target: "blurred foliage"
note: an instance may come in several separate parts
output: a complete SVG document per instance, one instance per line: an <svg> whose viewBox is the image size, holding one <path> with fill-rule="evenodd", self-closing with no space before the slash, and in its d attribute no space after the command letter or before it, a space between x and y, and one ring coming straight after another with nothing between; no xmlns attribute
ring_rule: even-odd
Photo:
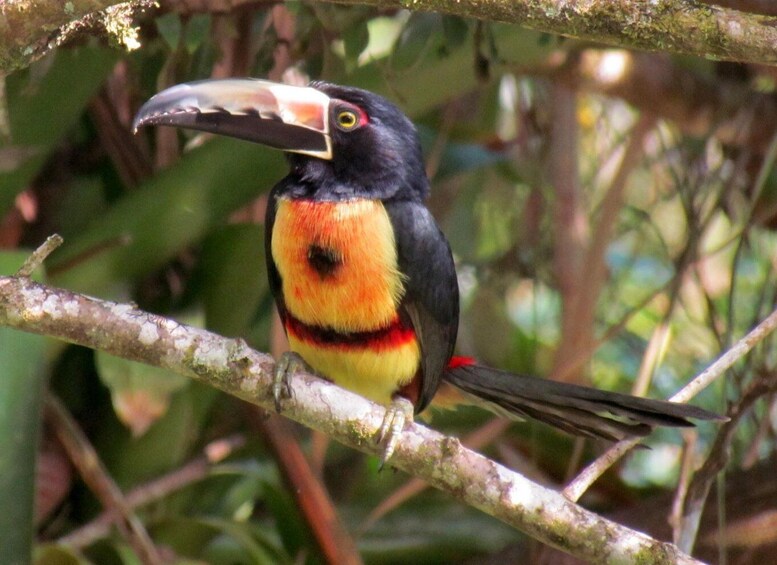
<svg viewBox="0 0 777 565"><path fill-rule="evenodd" d="M234 140L158 131L129 132L137 106L164 86L219 74L321 78L368 88L394 99L418 124L434 189L430 205L452 244L459 266L463 305L459 350L504 368L546 375L553 370L566 303L558 284L557 241L574 226L560 225L554 212L559 203L551 181L551 133L558 118L551 93L563 77L547 71L553 60L590 47L516 27L425 13L392 12L295 2L271 7L250 4L231 14L179 14L169 8L142 23L142 48L130 55L112 51L94 41L68 47L4 80L8 129L0 147L0 237L6 248L37 246L48 233L60 232L67 242L47 263L51 283L139 306L180 320L202 320L205 326L268 351L274 309L265 276L262 216L264 194L285 173L281 154ZM776 237L767 217L756 223L754 212L772 207L776 189L772 157L722 145L710 132L692 138L671 122L660 121L645 139L643 154L629 176L611 240L604 250L608 276L603 289L592 289L597 307L590 335L604 338L582 368L585 377L602 388L629 391L641 369L650 379L650 396L667 397L774 309ZM266 447L244 422L242 403L181 379L71 346L50 343L44 356L40 339L0 333L6 385L18 368L28 390L0 394L3 404L24 406L21 421L0 420L0 445L8 446L17 430L26 429L27 452L14 455L4 446L0 468L25 460L14 475L3 474L2 500L26 513L2 518L29 524L30 451L40 418L34 369L45 360L52 390L63 399L96 446L113 477L126 492L179 469L216 439L237 435L247 441L202 477L138 509L154 540L187 563L320 563L318 550ZM496 521L435 492L424 491L362 532L368 514L407 479L339 446L330 446L321 471L340 512L368 563L445 563L474 561L509 547L530 551L525 538ZM578 136L579 200L586 233L594 230L639 110L616 99L581 92L567 136ZM138 563L135 553L115 530L83 543L59 546L56 541L77 533L103 510L81 482L75 480L53 513L39 517L37 563ZM607 476L590 501L605 509L675 484L683 444L677 432L660 432L622 469ZM528 461L547 481L564 481L574 442L542 426L515 425L484 451L507 462ZM755 378L773 373L777 358L770 338L695 403L720 412ZM733 445L733 463L770 454L775 439L766 402L744 424ZM474 409L435 415L433 425L463 437L489 418ZM643 369L646 352L661 323L668 327L653 366ZM675 64L710 79L716 66L686 58ZM716 432L712 425L701 427L696 448L701 455ZM24 541L0 562L24 561ZM304 447L313 445L306 430L296 430ZM601 446L588 446L583 457L590 458Z"/></svg>
<svg viewBox="0 0 777 565"><path fill-rule="evenodd" d="M8 328L0 328L0 365L3 369L0 381L0 509L0 553L0 562L7 563L19 562L18 556L28 554L33 538L33 529L35 490L35 461L40 431L40 415L42 411L45 373L43 360L44 338L24 333ZM3 275L14 274L24 261L25 253L7 251L0 253L0 271Z"/></svg>

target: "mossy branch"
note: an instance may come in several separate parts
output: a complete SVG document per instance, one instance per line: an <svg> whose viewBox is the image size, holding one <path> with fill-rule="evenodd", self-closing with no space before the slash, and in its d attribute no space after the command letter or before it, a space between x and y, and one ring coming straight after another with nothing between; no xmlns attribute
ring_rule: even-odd
<svg viewBox="0 0 777 565"><path fill-rule="evenodd" d="M0 325L47 336L171 370L202 382L269 410L273 408L272 383L274 361L269 355L253 351L241 340L230 339L139 310L130 305L114 303L43 285L22 276L0 278ZM445 436L418 424L410 424L403 430L390 464L509 524L539 540L588 561L603 562L698 563L671 544L661 542L598 516L571 502L557 492L538 485L487 458L463 447L457 439ZM284 403L282 414L305 425L323 432L343 443L366 453L377 454L380 449L375 440L383 420L384 408L311 375L297 374L292 377L293 398Z"/></svg>
<svg viewBox="0 0 777 565"><path fill-rule="evenodd" d="M153 8L156 4L156 0L131 0L123 3L112 0L15 0L0 4L0 75L26 67L56 47L77 36L85 34L105 34L112 42L129 50L139 47L136 28L133 23L135 15L139 12Z"/></svg>
<svg viewBox="0 0 777 565"><path fill-rule="evenodd" d="M645 50L677 52L709 58L768 64L777 62L777 28L774 17L743 12L707 3L685 0L666 0L659 2L647 2L643 0L591 0L570 2L563 0L334 0L339 3L446 13L486 20L514 23L540 31L601 43ZM129 49L138 44L132 21L133 14L157 5L155 0L132 0L125 2L110 0L17 0L0 5L0 73L22 68L73 36L98 29ZM203 1L200 9L207 10L212 2L214 11L223 11L224 3Z"/></svg>
<svg viewBox="0 0 777 565"><path fill-rule="evenodd" d="M416 11L432 11L487 20L518 24L536 30L601 43L650 51L664 51L688 54L707 58L766 64L777 62L777 21L772 17L744 12L691 0L666 0L650 2L642 0L346 0L333 0L339 3L404 8Z"/></svg>

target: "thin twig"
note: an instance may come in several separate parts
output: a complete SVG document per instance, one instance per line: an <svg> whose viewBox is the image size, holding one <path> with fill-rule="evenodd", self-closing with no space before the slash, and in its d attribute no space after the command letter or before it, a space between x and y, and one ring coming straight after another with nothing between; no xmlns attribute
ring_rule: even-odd
<svg viewBox="0 0 777 565"><path fill-rule="evenodd" d="M576 355L579 350L589 351L593 333L588 319L580 316L582 295L591 290L581 284L581 276L585 269L584 256L590 237L590 227L585 209L580 182L577 159L578 151L577 97L575 91L563 84L553 82L550 93L554 116L550 133L550 149L548 157L549 179L554 195L553 212L554 240L553 267L561 302L561 336L557 343L553 369L550 378L559 381L558 368L567 365L567 359ZM573 381L579 380L577 373L568 371L564 375L564 380Z"/></svg>
<svg viewBox="0 0 777 565"><path fill-rule="evenodd" d="M47 238L45 242L38 247L25 261L16 274L16 276L23 277L30 277L34 271L38 269L49 255L64 242L63 238L57 234L53 234Z"/></svg>
<svg viewBox="0 0 777 565"><path fill-rule="evenodd" d="M739 423L756 401L771 391L775 385L762 378L757 378L743 395L739 402L733 405L729 411L729 420L720 429L708 456L704 463L691 480L683 505L683 511L679 523L674 529L674 538L678 546L690 552L695 544L702 513L709 491L719 472L723 470L728 459L728 453Z"/></svg>
<svg viewBox="0 0 777 565"><path fill-rule="evenodd" d="M756 432L750 441L750 445L746 450L743 456L739 467L744 470L750 469L762 458L761 451L761 447L770 443L773 435L772 419L769 415L773 414L775 395L773 392L766 400L766 406L765 415L760 418Z"/></svg>
<svg viewBox="0 0 777 565"><path fill-rule="evenodd" d="M105 508L109 510L118 529L137 553L142 562L151 565L162 564L162 558L141 521L126 502L124 496L103 465L96 451L62 403L50 393L46 399L46 413L56 435L83 479Z"/></svg>
<svg viewBox="0 0 777 565"><path fill-rule="evenodd" d="M207 478L213 470L214 464L222 460L245 443L245 439L241 435L210 442L205 448L203 454L182 466L165 475L134 488L126 494L125 501L129 508L134 509L139 508L160 500L192 484ZM58 539L56 543L78 549L85 548L108 535L114 520L114 515L109 512L104 512L92 521L65 536Z"/></svg>
<svg viewBox="0 0 777 565"><path fill-rule="evenodd" d="M253 428L261 431L282 471L285 482L318 547L324 562L335 565L359 565L363 563L355 542L342 521L321 479L314 473L287 420L275 414L266 414L249 405L246 414Z"/></svg>
<svg viewBox="0 0 777 565"><path fill-rule="evenodd" d="M775 310L755 328L735 344L724 354L668 400L674 402L686 403L717 379L777 327L777 310ZM610 467L635 445L639 443L639 439L629 439L618 443L609 448L604 454L584 469L563 491L563 495L574 502Z"/></svg>
<svg viewBox="0 0 777 565"><path fill-rule="evenodd" d="M563 489L562 494L571 501L577 501L603 473L618 461L632 448L639 443L639 438L631 438L617 443L608 448L603 454L590 464L582 471Z"/></svg>
<svg viewBox="0 0 777 565"><path fill-rule="evenodd" d="M673 402L686 403L698 394L718 378L736 362L750 351L756 345L766 338L777 326L777 310L774 310L771 314L746 335L736 343L723 355L673 396L669 400Z"/></svg>
<svg viewBox="0 0 777 565"><path fill-rule="evenodd" d="M681 460L679 477L668 520L670 525L675 533L679 529L682 519L684 502L694 469L694 456L697 444L698 434L695 430L683 431L684 443L683 452ZM674 542L678 541L675 537Z"/></svg>
<svg viewBox="0 0 777 565"><path fill-rule="evenodd" d="M566 294L562 286L562 297L566 299L564 303L564 319L562 323L562 337L558 349L558 354L551 377L559 381L559 374L564 375L564 380L570 380L574 375L565 370L578 351L587 351L591 349L596 305L606 278L605 255L614 233L628 179L642 156L644 139L655 125L655 117L643 113L632 128L630 135L615 175L610 183L600 207L596 222L592 227L590 241L583 252L584 257L577 256L578 266L575 274L568 283L571 287ZM568 224L559 222L558 227L562 232L570 229ZM560 248L569 243L563 243L556 251L568 255L569 251Z"/></svg>
<svg viewBox="0 0 777 565"><path fill-rule="evenodd" d="M324 561L331 564L360 565L362 561L356 543L340 517L327 489L319 474L314 471L309 459L304 452L290 424L276 414L268 413L251 405L246 405L246 414L249 424L261 434L270 448L280 471L301 515L308 527ZM271 351L275 357L279 357L284 351L288 351L288 343L279 315L273 315L271 337Z"/></svg>

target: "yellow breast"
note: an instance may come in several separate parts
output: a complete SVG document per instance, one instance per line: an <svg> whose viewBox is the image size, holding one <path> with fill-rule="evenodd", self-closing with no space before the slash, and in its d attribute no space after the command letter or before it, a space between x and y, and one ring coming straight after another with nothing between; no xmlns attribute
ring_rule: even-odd
<svg viewBox="0 0 777 565"><path fill-rule="evenodd" d="M357 200L342 202L323 202L279 199L272 239L272 255L282 279L283 294L287 309L302 323L348 332L368 331L384 327L394 320L403 289L402 277L397 268L397 255L392 226L383 205L379 201Z"/></svg>
<svg viewBox="0 0 777 565"><path fill-rule="evenodd" d="M397 265L397 253L392 225L385 209L379 201L359 200L336 202L278 199L270 251L281 278L283 296L288 316L286 327L291 349L301 355L314 370L340 385L381 403L388 404L396 392L417 375L420 359L420 348L414 331L397 315L404 288L404 281Z"/></svg>

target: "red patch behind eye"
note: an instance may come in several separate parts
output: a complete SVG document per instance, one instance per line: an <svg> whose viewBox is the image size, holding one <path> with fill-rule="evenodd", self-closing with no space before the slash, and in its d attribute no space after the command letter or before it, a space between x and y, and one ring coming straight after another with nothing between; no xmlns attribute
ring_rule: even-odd
<svg viewBox="0 0 777 565"><path fill-rule="evenodd" d="M361 108L355 107L358 112L359 116L359 125L360 127L365 125L369 123L369 118L367 114Z"/></svg>

